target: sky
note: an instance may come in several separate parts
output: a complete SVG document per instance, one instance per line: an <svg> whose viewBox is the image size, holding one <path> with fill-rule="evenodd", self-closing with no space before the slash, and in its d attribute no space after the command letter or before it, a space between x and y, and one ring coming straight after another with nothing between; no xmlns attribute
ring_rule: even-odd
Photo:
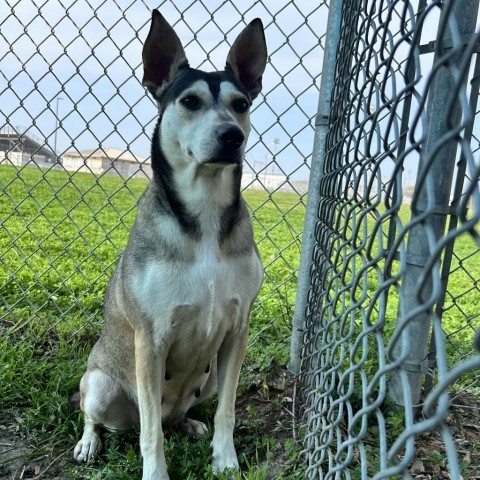
<svg viewBox="0 0 480 480"><path fill-rule="evenodd" d="M314 132L313 121L318 105L318 87L323 56L322 42L325 33L328 10L322 2L307 0L300 2L277 0L231 2L220 0L191 1L184 0L157 2L146 0L1 0L0 5L0 58L0 129L8 126L19 127L40 138L53 150L55 146L55 130L58 126L56 148L59 155L67 151L111 147L130 150L139 157L149 157L151 134L156 116L156 106L141 84L142 75L141 50L149 28L151 9L157 7L174 27L183 44L191 66L209 71L223 68L229 47L243 27L255 17L260 17L264 24L270 60L263 78L263 92L254 103L252 114L252 131L246 158L249 166L256 171L283 173L296 180L308 179ZM267 165L274 154L277 165Z"/></svg>
<svg viewBox="0 0 480 480"><path fill-rule="evenodd" d="M223 68L229 48L243 27L255 17L260 17L264 24L270 60L263 78L263 91L255 101L252 112L252 131L246 156L247 168L260 173L281 173L293 180L308 180L314 133L314 120L317 110L328 10L325 2L313 0L243 0L239 2L224 0L170 0L161 2L148 0L0 0L0 129L10 126L17 127L41 138L44 143L61 155L67 151L111 147L128 150L140 158L149 157L151 135L157 114L156 106L142 85L141 50L148 32L152 8L158 8L175 29L183 44L191 66L209 71ZM359 101L356 121L363 122L377 108L385 108L381 90L391 97L402 89L401 74L397 72L398 83L390 76L388 82L380 64L385 50L381 34L374 38L376 53L369 65L354 65L366 79L371 76L376 83L372 104L364 109ZM401 15L403 2L395 2L396 13L389 24L392 33L390 49L396 48L394 67L402 71L410 48L408 42L398 42L402 32ZM429 9L420 44L435 40L440 8ZM413 182L418 166L418 155L406 158L404 179ZM373 129L380 141L387 130L387 118L379 117ZM430 71L433 54L420 56L422 74ZM425 76L416 85L420 100L426 93ZM382 175L387 177L393 170L393 161L384 161ZM419 2L412 0L410 18ZM369 0L368 4L379 8L373 0ZM385 6L381 18L386 19Z"/></svg>

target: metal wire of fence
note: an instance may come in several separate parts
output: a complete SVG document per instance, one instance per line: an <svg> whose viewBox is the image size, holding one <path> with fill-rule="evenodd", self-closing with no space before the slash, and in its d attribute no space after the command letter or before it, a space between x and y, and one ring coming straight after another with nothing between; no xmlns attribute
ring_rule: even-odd
<svg viewBox="0 0 480 480"><path fill-rule="evenodd" d="M228 42L255 16L262 17L271 54L262 94L254 110L244 180L267 277L252 318L252 342L286 342L295 305L291 366L300 371L296 403L304 422L307 478L407 478L422 434L439 429L451 478L460 478L460 464L446 422L449 394L454 403L465 390L479 395L478 358L472 354L472 338L478 326L478 211L478 97L480 73L479 40L474 34L478 1L405 0L304 2L248 1L162 1L160 8L181 36L192 65L205 69L222 68ZM18 328L34 322L51 327L60 323L66 337L101 319L103 292L111 269L125 244L138 199L150 174L149 140L156 114L155 107L141 85L141 46L147 32L151 8L160 7L147 1L7 0L0 5L0 209L0 312L3 321ZM301 232L306 200L305 178L309 163L315 126L315 142L303 242ZM302 242L301 267L296 274ZM319 86L319 109L314 119ZM428 396L420 398L422 384Z"/></svg>
<svg viewBox="0 0 480 480"><path fill-rule="evenodd" d="M474 353L474 333L478 326L478 270L480 201L478 152L479 34L474 33L478 17L478 1L337 1L330 1L329 21L310 188L315 205L307 205L305 228L312 232L308 247L304 241L299 287L292 342L292 367L299 370L297 404L305 429L305 454L308 462L306 478L430 478L421 461L421 447L434 441L446 475L438 469L438 478L475 478L469 461L457 455L459 432L448 428L449 405L466 392L478 396L480 357ZM479 421L479 402L472 402L470 414Z"/></svg>
<svg viewBox="0 0 480 480"><path fill-rule="evenodd" d="M278 307L293 308L296 286L296 274L311 150L324 29L318 27L328 11L325 2L298 4L287 1L206 1L119 1L55 0L47 2L6 0L0 6L0 140L1 207L0 310L3 320L20 328L34 321L48 326L60 322L73 335L84 325L101 320L103 291L112 268L126 241L138 199L150 174L149 144L157 108L142 86L141 48L148 31L151 9L158 7L174 26L185 46L191 65L206 70L221 69L230 44L244 25L257 16L263 19L268 41L270 60L261 97L255 102L243 183L248 192L258 242L264 258L266 281L253 315L252 342L282 339L284 358L288 356L287 346L291 313Z"/></svg>

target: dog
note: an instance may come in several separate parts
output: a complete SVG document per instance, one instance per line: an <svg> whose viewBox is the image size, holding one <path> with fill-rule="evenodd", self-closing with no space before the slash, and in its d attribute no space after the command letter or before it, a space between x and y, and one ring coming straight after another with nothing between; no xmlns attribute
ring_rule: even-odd
<svg viewBox="0 0 480 480"><path fill-rule="evenodd" d="M144 85L157 102L159 113L152 140L152 179L138 203L138 211L126 249L120 257L105 294L105 320L103 332L89 354L87 370L80 381L80 405L85 421L83 435L74 450L74 458L80 462L89 461L101 448L100 427L118 432L140 425L140 446L143 459L143 480L169 479L164 452L162 424L179 425L187 434L204 435L208 428L201 422L187 417L188 410L218 391L218 404L214 418L213 451L213 472L240 468L233 442L236 391L247 342L249 312L262 284L263 270L246 204L240 192L243 157L250 128L249 111L252 101L261 91L267 52L262 22L257 18L242 30L229 51L224 71L208 72L190 68L178 36L158 10L153 10L150 30L143 48Z"/></svg>

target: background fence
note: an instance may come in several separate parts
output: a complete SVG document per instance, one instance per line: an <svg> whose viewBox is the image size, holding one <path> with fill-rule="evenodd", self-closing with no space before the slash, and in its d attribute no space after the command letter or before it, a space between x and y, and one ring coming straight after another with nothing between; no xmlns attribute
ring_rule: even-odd
<svg viewBox="0 0 480 480"><path fill-rule="evenodd" d="M304 429L308 478L392 478L423 473L416 460L436 428L442 441L435 446L441 458L446 454L451 478L479 476L479 441L466 446L470 456L456 457L453 434L447 430L448 389L453 393L453 404L463 403L478 424L480 396L472 343L479 316L478 217L479 213L477 100L479 85L478 36L474 36L478 6L476 1L445 2L420 0L299 2L266 0L238 2L164 1L159 7L183 40L191 64L206 70L223 67L228 47L244 25L258 15L265 24L270 57L261 97L255 103L243 185L252 213L267 278L252 316L251 348L262 365L287 362L292 315L294 319L291 367L299 372L296 403ZM155 3L138 1L6 0L0 4L0 214L0 322L18 330L27 325L59 326L67 341L88 325L101 326L103 291L117 257L125 245L138 198L150 174L149 140L157 111L142 86L141 49ZM314 134L315 143L303 242L301 233L307 200L305 194ZM422 384L430 394L424 401L420 396ZM296 299L300 247L302 255ZM260 356L264 344L272 354Z"/></svg>
<svg viewBox="0 0 480 480"><path fill-rule="evenodd" d="M278 342L280 355L286 361L296 287L297 270L317 98L327 8L324 2L304 3L265 1L230 2L210 0L206 2L176 1L153 2L109 0L105 2L78 0L39 2L9 0L0 4L0 167L2 192L0 282L1 286L0 309L4 320L20 327L34 321L40 323L62 322L73 336L83 326L102 320L101 305L106 282L118 255L125 246L136 202L150 173L149 144L157 113L155 105L142 86L141 49L148 30L152 8L159 7L181 37L192 66L208 70L223 68L229 45L248 21L261 16L267 33L270 60L261 97L256 101L252 116L253 129L246 158L243 188L257 190L248 197L265 266L266 281L254 313L255 318L252 342Z"/></svg>
<svg viewBox="0 0 480 480"><path fill-rule="evenodd" d="M331 1L322 77L316 139L308 205L300 281L292 347L292 368L300 368L297 402L305 426L305 453L308 459L308 478L478 478L478 443L469 444L448 407L450 394L454 403L466 405L467 417L479 425L479 356L474 354L473 338L479 323L478 219L480 215L477 102L479 91L479 34L475 34L478 11L478 1ZM437 460L429 455L434 449Z"/></svg>

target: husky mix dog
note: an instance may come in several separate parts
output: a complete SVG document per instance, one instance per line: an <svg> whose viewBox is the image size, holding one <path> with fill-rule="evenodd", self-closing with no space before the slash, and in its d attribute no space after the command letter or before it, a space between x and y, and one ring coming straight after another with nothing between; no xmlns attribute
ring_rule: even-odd
<svg viewBox="0 0 480 480"><path fill-rule="evenodd" d="M202 435L208 431L204 424L187 416L189 409L218 391L218 405L214 419L213 452L213 470L219 472L238 466L233 437L236 389L247 342L249 312L262 284L263 271L246 206L239 190L245 146L250 129L249 110L252 100L260 93L267 54L262 22L256 18L241 32L228 53L225 70L209 73L190 68L180 41L173 29L158 11L154 9L149 33L143 48L144 84L158 103L159 119L154 130L151 150L153 178L139 202L137 216L126 248L108 285L105 300L105 323L102 335L90 353L87 370L80 382L80 404L85 420L83 436L74 449L74 458L81 463L90 459L101 449L100 428L123 430L139 424L144 480L168 479L163 442L162 424L177 424L187 433Z"/></svg>

